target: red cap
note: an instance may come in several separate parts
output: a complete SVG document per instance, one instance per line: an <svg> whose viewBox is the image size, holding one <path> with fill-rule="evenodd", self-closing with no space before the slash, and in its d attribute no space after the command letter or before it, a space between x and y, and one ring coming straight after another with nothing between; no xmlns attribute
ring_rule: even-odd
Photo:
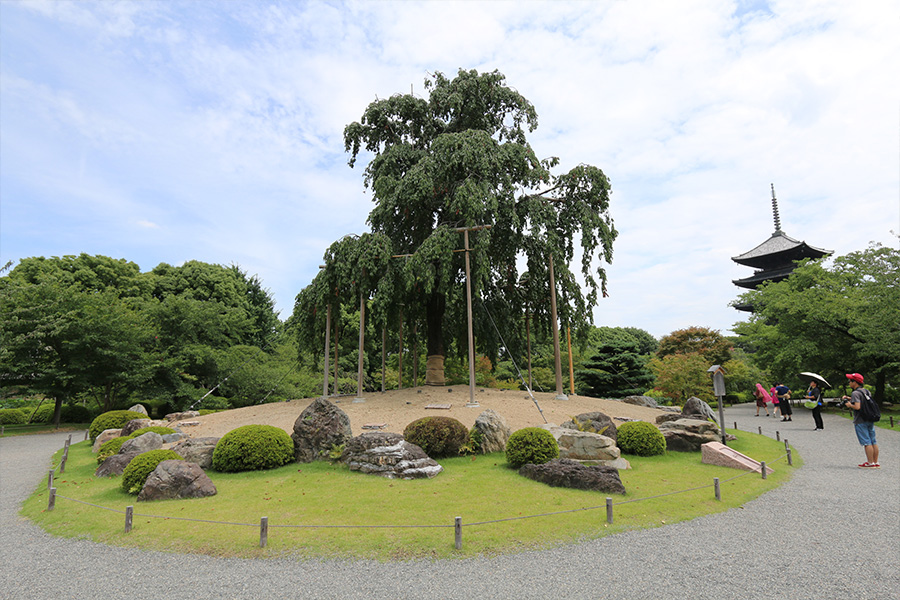
<svg viewBox="0 0 900 600"><path fill-rule="evenodd" d="M846 374L846 377L851 380L853 380L862 385L864 384L864 379L862 375L858 373L849 373L851 374Z"/></svg>

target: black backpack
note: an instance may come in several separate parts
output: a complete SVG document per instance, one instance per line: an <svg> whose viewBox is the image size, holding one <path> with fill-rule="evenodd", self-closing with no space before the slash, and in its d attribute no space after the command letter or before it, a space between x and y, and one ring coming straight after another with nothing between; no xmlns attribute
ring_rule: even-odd
<svg viewBox="0 0 900 600"><path fill-rule="evenodd" d="M876 422L880 420L881 416L880 409L868 390L864 388L860 388L862 392L863 397L860 403L860 417L863 421L870 422Z"/></svg>

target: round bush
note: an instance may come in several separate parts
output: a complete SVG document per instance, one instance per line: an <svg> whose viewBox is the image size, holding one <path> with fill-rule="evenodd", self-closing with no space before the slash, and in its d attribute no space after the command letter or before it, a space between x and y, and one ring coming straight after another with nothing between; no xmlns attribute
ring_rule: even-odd
<svg viewBox="0 0 900 600"><path fill-rule="evenodd" d="M100 445L98 450L97 461L98 464L102 464L106 459L118 453L125 442L133 437L129 435L130 436L121 436L107 441Z"/></svg>
<svg viewBox="0 0 900 600"><path fill-rule="evenodd" d="M5 425L26 424L28 416L20 409L0 409L0 424Z"/></svg>
<svg viewBox="0 0 900 600"><path fill-rule="evenodd" d="M146 480L161 461L168 460L182 460L182 457L172 450L160 449L149 451L138 455L130 462L123 472L121 486L126 493L137 495L143 487Z"/></svg>
<svg viewBox="0 0 900 600"><path fill-rule="evenodd" d="M506 446L506 459L510 467L517 469L526 464L542 464L559 457L559 448L555 438L548 430L536 427L528 427L514 432L510 437Z"/></svg>
<svg viewBox="0 0 900 600"><path fill-rule="evenodd" d="M134 411L120 410L104 412L95 418L90 425L89 432L90 438L92 442L106 429L117 429L121 428L129 421L135 419L145 419L146 415Z"/></svg>
<svg viewBox="0 0 900 600"><path fill-rule="evenodd" d="M436 458L458 456L461 448L468 440L468 429L459 421L453 418L436 416L437 417L425 417L412 422L405 429L403 433L405 440L411 443L420 446L429 457Z"/></svg>
<svg viewBox="0 0 900 600"><path fill-rule="evenodd" d="M263 470L282 466L294 460L294 450L292 438L282 429L267 425L246 425L233 430L221 438L213 451L212 464L213 469L224 472Z"/></svg>
<svg viewBox="0 0 900 600"><path fill-rule="evenodd" d="M666 450L666 443L665 438L658 428L650 423L642 421L624 422L618 429L617 443L622 453L640 456L651 456L664 454Z"/></svg>
<svg viewBox="0 0 900 600"><path fill-rule="evenodd" d="M44 424L51 423L52 421L55 409L55 405L51 404L41 404L38 408L31 407L24 409L30 419L30 422L36 424Z"/></svg>
<svg viewBox="0 0 900 600"><path fill-rule="evenodd" d="M74 404L70 405L63 405L61 412L61 421L68 423L89 423L92 419L92 412L86 407L79 404Z"/></svg>

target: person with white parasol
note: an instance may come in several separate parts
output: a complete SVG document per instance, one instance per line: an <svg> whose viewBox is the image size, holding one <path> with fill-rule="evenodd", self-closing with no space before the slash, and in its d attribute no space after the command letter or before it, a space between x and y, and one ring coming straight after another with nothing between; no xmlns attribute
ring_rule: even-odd
<svg viewBox="0 0 900 600"><path fill-rule="evenodd" d="M805 397L806 401L804 404L807 408L811 408L815 424L815 431L825 430L821 414L823 405L822 386L830 387L827 381L819 375L809 372L804 372L799 375L809 380L810 384Z"/></svg>

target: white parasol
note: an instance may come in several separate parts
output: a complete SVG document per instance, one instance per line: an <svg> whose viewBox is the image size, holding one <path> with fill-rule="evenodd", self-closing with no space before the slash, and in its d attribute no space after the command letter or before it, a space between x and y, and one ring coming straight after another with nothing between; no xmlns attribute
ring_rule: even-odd
<svg viewBox="0 0 900 600"><path fill-rule="evenodd" d="M814 380L818 383L827 387L832 387L825 378L815 373L809 372L802 372L798 375L808 380Z"/></svg>

